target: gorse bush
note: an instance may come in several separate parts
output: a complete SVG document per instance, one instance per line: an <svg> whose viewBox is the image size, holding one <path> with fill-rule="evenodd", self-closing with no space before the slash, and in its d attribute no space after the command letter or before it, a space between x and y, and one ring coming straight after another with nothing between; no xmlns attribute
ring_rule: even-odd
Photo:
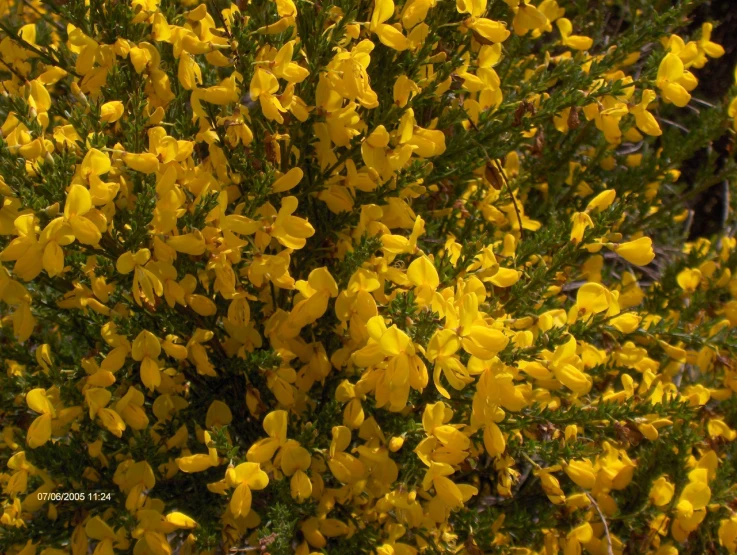
<svg viewBox="0 0 737 555"><path fill-rule="evenodd" d="M737 224L729 191L737 176L732 150L737 110L734 63L715 39L720 23L699 1L582 0L256 0L6 1L0 2L0 362L1 552L11 554L328 553L332 554L499 553L734 553L737 549Z"/></svg>

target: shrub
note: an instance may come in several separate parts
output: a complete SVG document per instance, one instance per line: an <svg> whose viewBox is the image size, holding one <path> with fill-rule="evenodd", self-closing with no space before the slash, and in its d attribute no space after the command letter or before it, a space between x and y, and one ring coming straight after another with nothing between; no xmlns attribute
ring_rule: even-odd
<svg viewBox="0 0 737 555"><path fill-rule="evenodd" d="M732 32L717 19L733 17L727 2L632 0L405 0L238 0L65 1L11 0L0 3L0 201L0 360L2 552L12 554L363 553L700 553L737 550L736 482L737 362L737 223L730 191L737 175L732 151L737 112ZM711 34L732 42L727 54Z"/></svg>

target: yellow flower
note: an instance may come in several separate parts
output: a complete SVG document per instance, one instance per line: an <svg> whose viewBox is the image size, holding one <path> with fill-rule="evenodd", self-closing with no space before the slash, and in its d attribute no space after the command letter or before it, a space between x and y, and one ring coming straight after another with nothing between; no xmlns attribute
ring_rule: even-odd
<svg viewBox="0 0 737 555"><path fill-rule="evenodd" d="M582 552L582 544L589 544L592 540L594 536L592 526L588 522L584 522L576 527L566 534L564 542L564 552L569 553L578 553Z"/></svg>
<svg viewBox="0 0 737 555"><path fill-rule="evenodd" d="M571 480L581 487L589 490L593 488L596 480L596 476L593 463L590 460L584 459L579 461L575 460L571 461L563 467L564 472L571 478Z"/></svg>
<svg viewBox="0 0 737 555"><path fill-rule="evenodd" d="M720 545L727 549L728 554L737 552L737 515L733 515L728 519L723 519L720 524L718 532L719 540Z"/></svg>
<svg viewBox="0 0 737 555"><path fill-rule="evenodd" d="M108 555L114 553L114 547L122 548L127 542L125 539L124 531L121 527L119 533L114 532L112 528L99 516L95 516L88 520L84 527L84 532L86 536L99 542L94 552L99 555Z"/></svg>
<svg viewBox="0 0 737 555"><path fill-rule="evenodd" d="M347 403L344 409L343 416L343 425L351 429L358 429L365 419L365 414L361 403L361 399L358 394L354 385L346 379L337 387L335 397L338 402Z"/></svg>
<svg viewBox="0 0 737 555"><path fill-rule="evenodd" d="M152 390L159 386L161 382L161 376L159 366L158 357L161 351L161 346L159 340L150 331L143 330L136 338L133 342L132 349L132 356L134 360L141 362L140 371L141 380L148 389Z"/></svg>
<svg viewBox="0 0 737 555"><path fill-rule="evenodd" d="M37 388L30 391L26 396L26 402L29 408L40 414L32 423L29 428L27 434L27 443L30 448L35 448L43 445L51 439L52 427L52 420L57 414L51 401L47 396L47 392L41 388Z"/></svg>
<svg viewBox="0 0 737 555"><path fill-rule="evenodd" d="M467 484L457 484L449 478L454 472L453 468L449 464L432 462L423 479L422 486L427 492L432 487L440 500L450 509L458 509L472 497L478 493L478 488Z"/></svg>
<svg viewBox="0 0 737 555"><path fill-rule="evenodd" d="M479 298L476 293L466 293L458 300L460 301L456 306L448 305L445 316L445 328L454 330L461 340L464 350L478 359L483 360L490 360L499 352L505 349L509 343L509 339L501 329L490 326L484 318L484 314L479 311Z"/></svg>
<svg viewBox="0 0 737 555"><path fill-rule="evenodd" d="M127 274L134 271L132 293L137 304L141 305L143 300L150 304L155 304L156 298L163 295L164 289L160 279L157 275L148 268L151 255L149 249L144 248L135 253L127 252L121 255L116 262L116 270L122 274Z"/></svg>
<svg viewBox="0 0 737 555"><path fill-rule="evenodd" d="M90 388L85 393L85 400L89 410L90 419L94 420L98 416L102 424L106 428L113 434L118 437L122 437L122 433L126 429L126 425L118 413L114 410L106 408L112 398L112 393L106 389L102 388Z"/></svg>
<svg viewBox="0 0 737 555"><path fill-rule="evenodd" d="M702 279L702 272L698 269L686 268L679 273L676 278L679 286L688 294L693 293L698 287Z"/></svg>
<svg viewBox="0 0 737 555"><path fill-rule="evenodd" d="M285 174L279 177L272 185L272 192L277 193L284 192L293 188L300 182L304 174L303 169L296 167L291 169Z"/></svg>
<svg viewBox="0 0 737 555"><path fill-rule="evenodd" d="M665 477L662 476L653 482L650 490L649 497L650 501L656 506L660 507L669 504L674 494L675 489L673 484L668 481Z"/></svg>
<svg viewBox="0 0 737 555"><path fill-rule="evenodd" d="M407 269L407 277L411 283L415 286L415 300L419 306L425 306L429 305L436 290L440 283L438 273L433 263L426 256L421 256L413 261Z"/></svg>
<svg viewBox="0 0 737 555"><path fill-rule="evenodd" d="M707 484L708 476L706 469L697 469L689 472L689 482L682 491L676 505L676 512L672 527L672 533L675 539L679 541L685 540L689 533L697 529L706 516L706 508L711 498L711 490Z"/></svg>
<svg viewBox="0 0 737 555"><path fill-rule="evenodd" d="M576 300L574 316L588 320L594 315L605 311L609 311L616 301L609 290L600 284L591 282L583 285L578 289Z"/></svg>
<svg viewBox="0 0 737 555"><path fill-rule="evenodd" d="M268 476L260 468L259 463L248 462L240 464L234 468L229 468L226 474L226 481L230 487L235 487L229 506L230 510L234 516L247 515L250 511L252 499L252 490L262 490L268 485L269 481Z"/></svg>
<svg viewBox="0 0 737 555"><path fill-rule="evenodd" d="M335 426L332 430L332 439L329 450L328 465L333 475L341 482L347 484L352 484L364 478L365 468L362 462L345 451L349 447L351 440L351 433L349 429L344 426Z"/></svg>
<svg viewBox="0 0 737 555"><path fill-rule="evenodd" d="M407 39L397 28L384 23L394 15L395 8L393 0L374 0L374 8L369 27L371 32L376 33L382 43L387 46L395 50L400 51L407 49L408 45Z"/></svg>
<svg viewBox="0 0 737 555"><path fill-rule="evenodd" d="M201 472L219 464L219 459L217 449L208 445L211 443L209 431L203 433L204 444L208 447L208 454L203 454L185 455L174 460L181 471L186 473Z"/></svg>
<svg viewBox="0 0 737 555"><path fill-rule="evenodd" d="M446 329L435 333L428 344L426 356L429 361L434 364L433 381L439 393L448 400L451 396L442 384L440 380L441 373L445 376L451 386L457 390L462 390L465 386L474 381L467 369L456 354L461 346L461 341L454 330Z"/></svg>
<svg viewBox="0 0 737 555"><path fill-rule="evenodd" d="M275 94L279 89L279 85L276 77L271 73L261 68L257 68L252 78L250 85L250 95L253 100L259 100L264 116L269 120L274 120L278 123L283 123L284 119L281 113L287 111ZM209 94L202 97L207 99Z"/></svg>
<svg viewBox="0 0 737 555"><path fill-rule="evenodd" d="M368 321L367 328L369 336L368 344L353 354L355 365L370 368L365 378L367 384L374 384L377 406L384 406L388 404L388 409L397 412L405 408L411 387L420 391L426 386L428 380L426 367L415 351L414 345L407 334L394 325L387 329L382 316L375 316Z"/></svg>
<svg viewBox="0 0 737 555"><path fill-rule="evenodd" d="M571 336L567 342L557 347L550 360L549 366L558 381L576 393L581 394L585 394L589 392L593 384L592 377L583 372L583 365L581 359L576 353L577 344L575 338ZM595 302L602 302L599 299Z"/></svg>
<svg viewBox="0 0 737 555"><path fill-rule="evenodd" d="M75 235L71 226L59 217L50 222L42 232L40 236L40 243L45 244L42 261L43 266L49 276L52 277L61 274L64 268L64 252L62 247L71 244L75 239Z"/></svg>
<svg viewBox="0 0 737 555"><path fill-rule="evenodd" d="M515 11L515 16L513 22L513 27L516 34L522 36L526 34L531 30L538 29L545 26L548 22L546 16L527 0L505 0L510 7Z"/></svg>
<svg viewBox="0 0 737 555"><path fill-rule="evenodd" d="M485 13L487 6L487 0L456 0L456 8L459 13L468 13L474 17L478 17Z"/></svg>
<svg viewBox="0 0 737 555"><path fill-rule="evenodd" d="M122 116L125 109L123 103L117 99L103 104L100 108L100 120L107 123L113 123L119 120Z"/></svg>
<svg viewBox="0 0 737 555"><path fill-rule="evenodd" d="M555 22L561 34L561 43L565 46L567 46L574 50L587 50L591 48L593 44L593 39L585 36L572 35L573 28L571 22L566 18L560 18Z"/></svg>
<svg viewBox="0 0 737 555"><path fill-rule="evenodd" d="M298 201L296 197L290 196L282 199L282 204L274 222L270 227L269 234L280 242L285 247L297 250L303 248L306 243L306 239L314 235L314 229L307 220L292 215L296 210L298 205Z"/></svg>
<svg viewBox="0 0 737 555"><path fill-rule="evenodd" d="M637 266L646 266L656 257L652 247L652 240L648 237L642 237L633 241L618 244L614 247L614 251L620 256L629 262Z"/></svg>
<svg viewBox="0 0 737 555"><path fill-rule="evenodd" d="M64 218L69 224L76 239L83 244L92 245L97 245L101 238L101 234L96 224L85 216L91 210L92 206L91 196L89 190L79 184L75 184L70 187L64 207Z"/></svg>
<svg viewBox="0 0 737 555"><path fill-rule="evenodd" d="M489 41L493 43L500 43L505 41L511 35L505 25L497 21L492 20L480 17L471 17L464 20L463 24L470 29L485 41Z"/></svg>
<svg viewBox="0 0 737 555"><path fill-rule="evenodd" d="M258 441L251 445L247 453L248 462L263 463L271 460L278 449L287 443L287 412L283 410L277 410L269 413L263 420L263 427L269 437Z"/></svg>
<svg viewBox="0 0 737 555"><path fill-rule="evenodd" d="M680 57L673 53L668 53L663 59L659 67L656 84L661 91L663 98L679 107L683 107L687 105L691 98L691 96L683 85L684 73L684 66Z"/></svg>
<svg viewBox="0 0 737 555"><path fill-rule="evenodd" d="M422 420L423 428L428 436L436 438L442 445L450 451L467 451L471 444L469 438L465 435L455 426L447 423L452 419L453 412L443 401L432 404L428 404L423 412ZM463 453L463 458L467 457L467 453Z"/></svg>
<svg viewBox="0 0 737 555"><path fill-rule="evenodd" d="M152 468L145 460L129 465L126 469L125 475L122 480L121 488L128 494L125 505L126 509L131 512L135 512L139 508L143 507L147 496L144 492L153 488L156 481Z"/></svg>
<svg viewBox="0 0 737 555"><path fill-rule="evenodd" d="M13 274L26 281L32 281L44 268L42 256L44 249L43 243L39 241L37 229L37 220L33 214L25 214L17 217L13 223L14 231L17 235L0 254L0 261L16 261L13 270ZM49 264L53 271L57 266L49 260ZM63 253L62 255L62 266L63 264Z"/></svg>
<svg viewBox="0 0 737 555"><path fill-rule="evenodd" d="M656 100L656 95L654 91L648 89L643 91L641 101L639 104L630 107L630 113L634 115L637 127L643 132L652 136L658 136L662 135L662 131L655 117L647 110L649 105Z"/></svg>
<svg viewBox="0 0 737 555"><path fill-rule="evenodd" d="M543 490L553 504L558 505L565 503L566 497L560 486L560 482L556 477L552 475L553 472L561 470L561 467L556 465L555 467L543 468L539 468L532 471L534 475L540 478L541 483Z"/></svg>
<svg viewBox="0 0 737 555"><path fill-rule="evenodd" d="M338 296L338 285L327 269L323 267L310 271L307 281L299 280L294 286L301 294L290 312L286 321L280 329L280 333L287 338L297 337L301 329L319 319L327 310L329 299Z"/></svg>
<svg viewBox="0 0 737 555"><path fill-rule="evenodd" d="M145 398L142 392L131 386L123 397L115 404L115 410L121 417L126 424L135 430L143 430L148 426L149 420L144 408Z"/></svg>
<svg viewBox="0 0 737 555"><path fill-rule="evenodd" d="M698 50L698 55L692 62L692 67L701 68L707 63L707 57L714 58L719 58L725 55L725 49L720 45L710 40L713 29L713 23L706 22L702 24L701 34L701 38L695 43Z"/></svg>
<svg viewBox="0 0 737 555"><path fill-rule="evenodd" d="M584 212L575 212L572 217L572 227L570 239L574 244L579 244L582 240L586 229L594 226L593 222L588 214Z"/></svg>

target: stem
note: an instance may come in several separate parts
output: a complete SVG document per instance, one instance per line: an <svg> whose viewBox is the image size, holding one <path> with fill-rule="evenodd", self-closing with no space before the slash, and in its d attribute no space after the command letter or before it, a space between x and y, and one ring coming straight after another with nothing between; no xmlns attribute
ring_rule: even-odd
<svg viewBox="0 0 737 555"><path fill-rule="evenodd" d="M608 555L614 555L613 552L612 541L608 525L605 517L600 508L598 504L590 493L585 492L588 498L595 508L602 522L604 527L604 531L607 539L607 551Z"/></svg>

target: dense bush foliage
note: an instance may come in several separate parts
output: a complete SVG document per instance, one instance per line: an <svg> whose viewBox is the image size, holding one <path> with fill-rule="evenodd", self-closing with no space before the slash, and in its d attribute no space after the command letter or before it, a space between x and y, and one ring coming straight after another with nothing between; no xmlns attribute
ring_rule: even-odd
<svg viewBox="0 0 737 555"><path fill-rule="evenodd" d="M733 55L711 38L721 23L701 0L314 0L130 0L1 0L0 5L0 400L1 552L11 554L328 553L332 554L495 553L735 553L737 546L737 224L729 191L737 176L732 150L737 106Z"/></svg>

